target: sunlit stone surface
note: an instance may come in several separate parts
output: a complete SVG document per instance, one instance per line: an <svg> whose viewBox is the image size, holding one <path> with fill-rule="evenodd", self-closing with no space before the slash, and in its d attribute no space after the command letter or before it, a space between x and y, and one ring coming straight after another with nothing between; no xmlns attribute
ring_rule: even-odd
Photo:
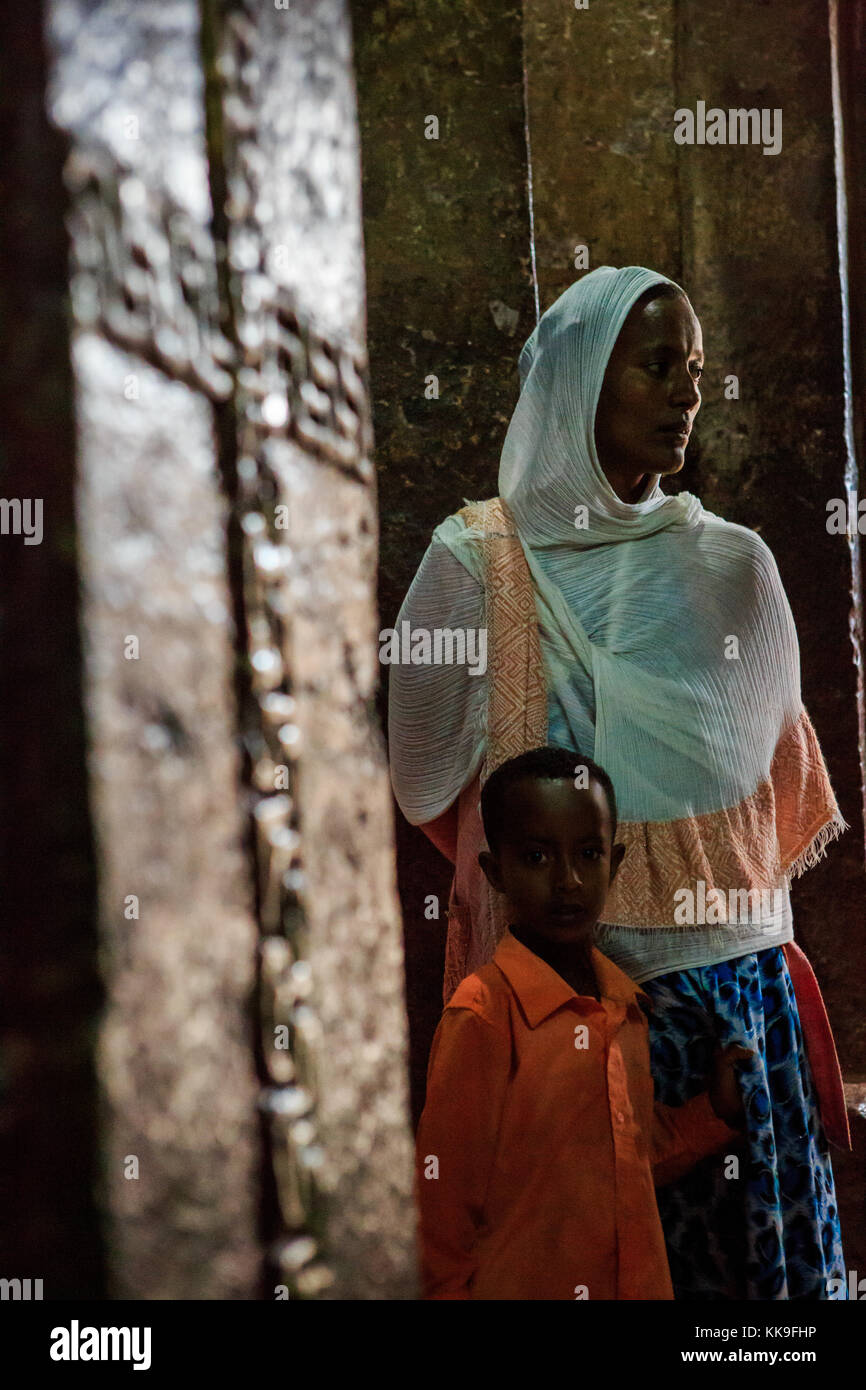
<svg viewBox="0 0 866 1390"><path fill-rule="evenodd" d="M240 3L202 6L204 70L199 56L198 5L54 2L50 25L55 57L49 109L73 142L65 176L70 202L86 671L92 808L98 844L102 966L108 999L97 1052L104 1116L102 1193L112 1296L139 1298L251 1298L284 1282L293 1297L390 1298L415 1294L412 1146L408 1119L405 1006L388 777L372 704L376 686L376 521L367 394L358 157L348 24L339 0L320 0L296 12ZM277 1210L258 1210L264 1162L274 1164ZM255 1046L267 1075L256 1077Z"/></svg>
<svg viewBox="0 0 866 1390"><path fill-rule="evenodd" d="M206 171L196 4L60 3L50 6L50 27L56 58L50 94L51 116L79 142L95 142L134 174L99 190L124 210L123 271L108 262L100 228L76 229L79 256L95 273L78 284L74 302L82 328L74 345L79 451L79 512L92 807L99 853L102 966L108 997L97 1050L103 1108L101 1205L104 1215L110 1296L124 1298L252 1298L258 1294L261 1262L257 1225L261 1162L251 1030L246 1011L254 983L255 941L250 869L243 852L232 683L233 641L225 567L224 510L214 465L211 407L207 397L83 329L100 310L121 337L137 341L170 372L197 356L200 332L166 261L167 236L184 230L151 227L152 208L166 191L188 214L189 286L197 289L195 251L210 252ZM120 273L132 299L154 293L154 316L131 316L116 282ZM69 175L75 192L75 153Z"/></svg>
<svg viewBox="0 0 866 1390"><path fill-rule="evenodd" d="M252 985L254 937L246 864L241 851L226 585L223 570L223 509L215 489L208 403L89 334L76 344L82 474L79 497L84 573L93 806L101 855L101 919L109 1004L101 1038L100 1068L106 1100L105 1173L109 1248L117 1297L250 1297L258 1274L255 1210L259 1161L254 1112L256 1087L244 1004ZM133 376L139 384L139 400L124 401L122 387ZM129 1154L138 1158L138 1179L127 1178ZM127 917L129 894L138 898L137 919ZM138 639L138 658L126 659L130 636Z"/></svg>

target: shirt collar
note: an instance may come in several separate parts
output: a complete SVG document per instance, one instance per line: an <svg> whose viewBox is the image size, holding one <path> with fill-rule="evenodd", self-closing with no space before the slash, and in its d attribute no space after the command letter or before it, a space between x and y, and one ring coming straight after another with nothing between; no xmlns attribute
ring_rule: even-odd
<svg viewBox="0 0 866 1390"><path fill-rule="evenodd" d="M571 999L584 1000L586 996L578 994L555 970L522 943L507 928L492 959L509 982L531 1027L535 1027L546 1017ZM593 945L591 949L591 961L602 998L626 1004L633 1004L645 1011L651 1006L647 994Z"/></svg>

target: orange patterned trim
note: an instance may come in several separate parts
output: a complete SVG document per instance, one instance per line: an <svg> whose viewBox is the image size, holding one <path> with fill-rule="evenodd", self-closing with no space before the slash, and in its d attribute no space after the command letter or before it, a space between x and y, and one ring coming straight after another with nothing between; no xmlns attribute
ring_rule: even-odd
<svg viewBox="0 0 866 1390"><path fill-rule="evenodd" d="M783 869L792 877L798 877L822 858L829 843L849 827L842 816L834 795L816 733L807 712L804 708L798 720L779 741L771 766L771 779L775 797L774 816Z"/></svg>
<svg viewBox="0 0 866 1390"><path fill-rule="evenodd" d="M770 892L781 885L783 876L797 876L819 861L831 840L848 828L837 806L815 732L805 709L780 740L772 762L770 778L736 806L707 814L665 822L620 822L617 838L626 844L626 855L605 907L604 920L610 924L647 927L675 925L678 890L689 889L697 895L699 879L703 882L705 895L715 888L728 903L729 891Z"/></svg>
<svg viewBox="0 0 866 1390"><path fill-rule="evenodd" d="M545 745L547 737L547 693L539 637L534 591L514 521L505 503L499 497L467 505L460 513L468 526L481 532L485 577L486 620L488 632L488 741L482 781L500 764L531 748Z"/></svg>
<svg viewBox="0 0 866 1390"><path fill-rule="evenodd" d="M456 864L450 899L444 985L444 1003L465 976L490 961L507 924L505 900L491 888L478 864L478 853L485 842L479 802L481 784L498 765L529 749L547 744L547 692L539 637L534 591L522 547L507 506L498 498L468 504L460 513L468 527L480 532L485 566L485 620L488 632L487 706L487 750L482 771L459 796Z"/></svg>

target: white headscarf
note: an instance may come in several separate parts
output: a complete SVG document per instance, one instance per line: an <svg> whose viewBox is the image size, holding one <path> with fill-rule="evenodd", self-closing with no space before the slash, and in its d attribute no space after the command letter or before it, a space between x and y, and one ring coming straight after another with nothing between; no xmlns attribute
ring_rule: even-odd
<svg viewBox="0 0 866 1390"><path fill-rule="evenodd" d="M656 285L676 285L667 278L642 267L600 268L570 286L546 312L525 344L519 358L521 392L504 441L499 468L499 493L514 515L524 545L547 546L561 543L577 549L638 539L673 524L694 525L701 519L702 505L691 493L668 496L659 489L659 474L649 475L645 491L635 504L620 500L598 462L594 432L596 411L608 360L630 309L643 292ZM587 507L586 529L575 528L575 508L580 505Z"/></svg>

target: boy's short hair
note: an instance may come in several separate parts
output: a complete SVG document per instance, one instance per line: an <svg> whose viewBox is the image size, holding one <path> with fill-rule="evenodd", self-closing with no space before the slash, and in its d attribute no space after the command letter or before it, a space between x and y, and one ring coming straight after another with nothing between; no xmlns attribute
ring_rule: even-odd
<svg viewBox="0 0 866 1390"><path fill-rule="evenodd" d="M525 779L556 780L569 780L573 782L578 769L585 768L590 779L598 782L605 790L611 817L611 844L615 840L618 821L617 805L612 781L606 771L591 759L574 750L551 746L537 748L511 758L493 771L481 790L481 814L489 849L497 854L506 820L508 790L518 782Z"/></svg>

